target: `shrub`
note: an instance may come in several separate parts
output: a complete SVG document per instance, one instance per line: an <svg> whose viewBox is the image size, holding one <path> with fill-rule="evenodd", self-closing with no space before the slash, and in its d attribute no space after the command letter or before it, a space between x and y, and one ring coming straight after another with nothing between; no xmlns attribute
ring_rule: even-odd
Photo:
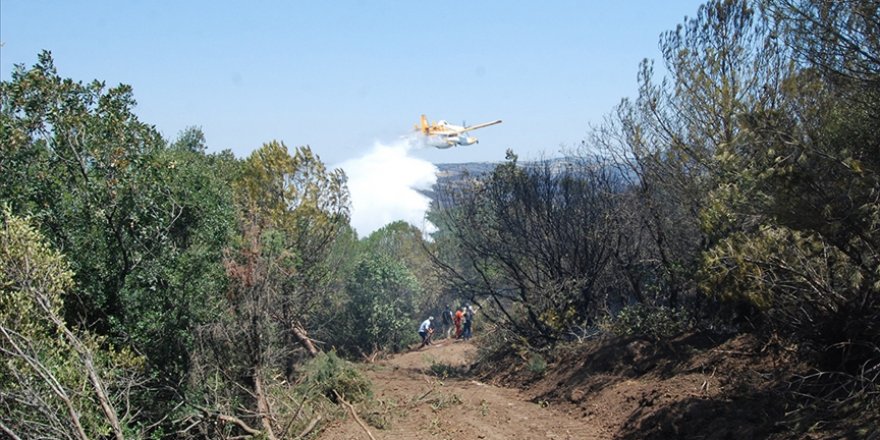
<svg viewBox="0 0 880 440"><path fill-rule="evenodd" d="M532 353L528 361L527 366L528 370L533 373L540 374L544 374L547 368L547 363L544 357L538 353Z"/></svg>
<svg viewBox="0 0 880 440"><path fill-rule="evenodd" d="M414 330L418 325L408 317L415 315L411 299L420 293L419 283L405 265L386 256L368 255L360 259L346 288L349 300L345 307L346 324L336 329L332 341L343 356L353 356L369 354L379 351L397 352L418 340Z"/></svg>
<svg viewBox="0 0 880 440"><path fill-rule="evenodd" d="M510 329L500 326L496 326L491 330L485 331L477 348L476 365L491 365L496 362L501 361L511 354L515 354L527 349L528 345L524 339L516 334Z"/></svg>
<svg viewBox="0 0 880 440"><path fill-rule="evenodd" d="M619 336L642 336L654 339L664 339L681 333L690 327L689 319L684 311L663 306L655 307L642 304L637 304L630 306L624 307L613 320L606 321L602 326L608 331Z"/></svg>
<svg viewBox="0 0 880 440"><path fill-rule="evenodd" d="M371 382L365 377L349 362L338 357L335 352L321 353L304 366L305 378L299 387L302 393L316 392L335 402L337 401L334 391L350 402L359 402L372 397Z"/></svg>

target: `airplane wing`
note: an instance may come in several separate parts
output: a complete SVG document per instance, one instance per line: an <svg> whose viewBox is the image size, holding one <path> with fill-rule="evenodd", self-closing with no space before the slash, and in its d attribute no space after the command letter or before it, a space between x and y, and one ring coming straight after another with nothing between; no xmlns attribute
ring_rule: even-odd
<svg viewBox="0 0 880 440"><path fill-rule="evenodd" d="M496 120L494 121L488 122L474 125L470 126L464 127L461 129L456 131L456 133L461 133L482 128L483 128L494 125L499 124L503 121L501 120Z"/></svg>

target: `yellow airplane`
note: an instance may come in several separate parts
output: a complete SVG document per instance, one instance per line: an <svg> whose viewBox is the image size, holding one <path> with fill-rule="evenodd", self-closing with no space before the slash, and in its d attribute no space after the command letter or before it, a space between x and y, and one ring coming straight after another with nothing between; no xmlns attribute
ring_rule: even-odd
<svg viewBox="0 0 880 440"><path fill-rule="evenodd" d="M415 126L415 131L419 132L426 137L426 143L440 149L445 149L461 145L470 145L478 143L478 139L467 135L469 131L478 129L502 123L498 120L469 126L465 125L460 126L449 124L445 119L429 125L429 123L425 115L421 115L420 124Z"/></svg>

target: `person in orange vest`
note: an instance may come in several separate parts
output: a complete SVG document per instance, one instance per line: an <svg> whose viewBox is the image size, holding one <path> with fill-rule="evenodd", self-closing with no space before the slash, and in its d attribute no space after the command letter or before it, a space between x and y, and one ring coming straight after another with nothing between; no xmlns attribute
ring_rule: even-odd
<svg viewBox="0 0 880 440"><path fill-rule="evenodd" d="M456 339L460 339L462 332L462 321L464 316L464 312L460 306L456 311L453 320L455 326L456 332Z"/></svg>

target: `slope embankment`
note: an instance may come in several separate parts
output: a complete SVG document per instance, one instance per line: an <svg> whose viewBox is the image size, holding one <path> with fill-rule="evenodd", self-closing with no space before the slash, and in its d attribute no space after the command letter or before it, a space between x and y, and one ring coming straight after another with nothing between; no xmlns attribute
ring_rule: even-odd
<svg viewBox="0 0 880 440"><path fill-rule="evenodd" d="M803 377L808 369L795 347L746 335L703 333L690 333L662 342L638 338L611 337L570 345L562 344L543 355L548 363L537 369L526 352L521 358L509 353L497 359L481 358L478 365L473 365L477 350L473 343L443 341L433 346L399 355L364 367L365 374L372 380L377 399L361 412L373 424L368 428L375 439L608 439L632 440L694 438L714 440L731 439L782 439L879 438L859 432L876 432L843 424L825 426L810 422L798 427L798 413L810 410L791 397L790 378ZM320 439L368 439L366 432L352 419L337 421L321 434Z"/></svg>

